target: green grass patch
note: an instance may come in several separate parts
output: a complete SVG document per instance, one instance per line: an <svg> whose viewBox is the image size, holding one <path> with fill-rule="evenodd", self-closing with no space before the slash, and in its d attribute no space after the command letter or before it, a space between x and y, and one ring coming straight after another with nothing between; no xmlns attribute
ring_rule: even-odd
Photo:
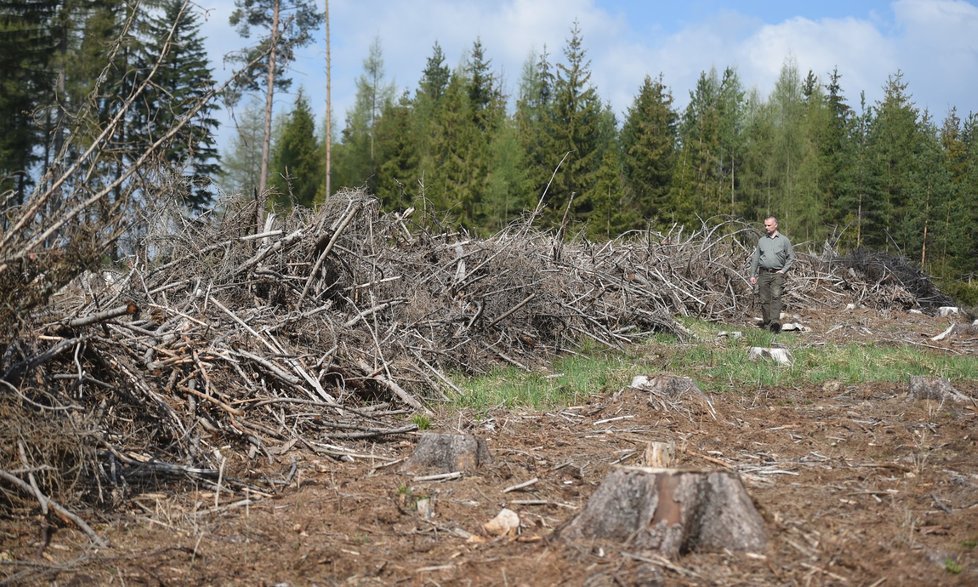
<svg viewBox="0 0 978 587"><path fill-rule="evenodd" d="M623 387L635 372L625 354L612 354L592 351L592 354L581 354L558 358L549 370L529 372L513 367L499 368L484 376L462 379L460 387L464 394L454 398L453 403L459 407L480 409L526 407L540 409L579 404L592 395Z"/></svg>
<svg viewBox="0 0 978 587"><path fill-rule="evenodd" d="M716 339L717 332L732 329L701 321L687 320L685 325L697 335L697 342L681 343L671 336L659 335L622 353L587 346L581 354L558 358L549 370L530 372L511 367L497 369L484 376L459 379L462 394L452 400L459 407L478 409L525 407L543 409L582 403L590 396L623 387L637 374L669 373L691 377L704 391L731 393L778 387L802 387L836 381L843 385L906 381L911 374L941 377L951 380L978 379L978 359L911 345L874 344L810 345L805 336L786 333L777 335L758 329L741 329L743 336L738 339ZM779 342L793 354L792 366L782 366L769 361L748 361L747 356L750 346L769 347Z"/></svg>

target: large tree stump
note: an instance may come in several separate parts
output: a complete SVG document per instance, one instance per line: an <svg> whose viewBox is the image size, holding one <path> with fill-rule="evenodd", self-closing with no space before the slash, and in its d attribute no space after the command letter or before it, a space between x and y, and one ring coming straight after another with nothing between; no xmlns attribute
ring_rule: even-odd
<svg viewBox="0 0 978 587"><path fill-rule="evenodd" d="M470 434L450 434L426 433L421 436L413 453L401 467L401 471L410 472L422 471L443 473L460 472L470 472L491 461L491 456L486 443L482 439Z"/></svg>
<svg viewBox="0 0 978 587"><path fill-rule="evenodd" d="M767 536L763 521L737 475L731 472L721 471L708 472L638 467L618 467L610 473L591 497L583 510L560 531L560 538L566 540L597 539L621 542L630 547L657 551L671 559L692 552L717 552L725 549L757 552L766 548Z"/></svg>

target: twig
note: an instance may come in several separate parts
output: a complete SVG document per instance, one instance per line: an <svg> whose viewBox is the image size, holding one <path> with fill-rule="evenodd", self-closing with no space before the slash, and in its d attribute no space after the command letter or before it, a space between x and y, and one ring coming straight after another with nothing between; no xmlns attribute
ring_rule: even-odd
<svg viewBox="0 0 978 587"><path fill-rule="evenodd" d="M67 509L51 498L35 492L31 485L4 470L0 469L0 478L9 482L26 493L42 499L42 507L44 502L60 516L72 522L88 536L96 544L101 547L108 547L108 542L102 538L81 518Z"/></svg>
<svg viewBox="0 0 978 587"><path fill-rule="evenodd" d="M534 477L534 478L522 483L505 488L501 493L508 493L514 491L521 490L533 485L539 481L538 477Z"/></svg>
<svg viewBox="0 0 978 587"><path fill-rule="evenodd" d="M462 477L462 472L457 471L455 472L446 473L440 474L436 474L425 476L418 476L413 478L413 481L433 481L450 480L457 479Z"/></svg>
<svg viewBox="0 0 978 587"><path fill-rule="evenodd" d="M135 315L139 310L138 306L132 300L126 304L95 314L78 318L68 321L67 325L72 328L77 328L86 326L121 316L128 315Z"/></svg>

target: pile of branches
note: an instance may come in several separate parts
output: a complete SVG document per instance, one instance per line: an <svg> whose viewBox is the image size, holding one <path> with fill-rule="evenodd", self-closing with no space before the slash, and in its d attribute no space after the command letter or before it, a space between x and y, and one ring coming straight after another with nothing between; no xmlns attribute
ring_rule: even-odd
<svg viewBox="0 0 978 587"><path fill-rule="evenodd" d="M343 459L356 454L356 441L394 438L416 429L410 415L462 392L453 381L456 374L479 374L504 364L528 370L589 340L615 349L660 332L691 337L675 316L695 316L711 320L742 320L751 314L752 295L745 268L757 234L745 225L732 223L690 231L635 233L597 244L537 230L529 218L483 240L460 232L430 232L431 222L413 222L412 211L382 215L377 200L357 191L334 196L315 211L297 209L282 217L263 214L254 201L233 199L204 219L189 221L179 214L159 215L138 250L113 270L87 271L47 298L47 305L11 322L0 340L0 415L8 424L0 432L0 474L63 500L112 505L134 485L178 478L268 492L284 479L259 476L257 467L296 447ZM891 303L893 295L824 259L802 254L792 277L793 302L811 307L856 302L881 306Z"/></svg>
<svg viewBox="0 0 978 587"><path fill-rule="evenodd" d="M904 307L918 307L931 312L940 306L954 306L954 300L940 291L927 274L904 258L882 252L859 248L848 254L837 258L836 262L847 268L852 270L851 274L858 276L857 281L869 281L883 287L888 287L892 290L901 290L907 294L902 300Z"/></svg>

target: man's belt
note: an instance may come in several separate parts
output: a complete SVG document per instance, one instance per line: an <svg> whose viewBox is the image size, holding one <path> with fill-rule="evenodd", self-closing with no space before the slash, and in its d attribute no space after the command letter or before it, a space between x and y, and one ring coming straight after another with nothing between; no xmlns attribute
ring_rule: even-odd
<svg viewBox="0 0 978 587"><path fill-rule="evenodd" d="M766 268L762 267L758 269L762 272L776 273L782 269L772 268Z"/></svg>

